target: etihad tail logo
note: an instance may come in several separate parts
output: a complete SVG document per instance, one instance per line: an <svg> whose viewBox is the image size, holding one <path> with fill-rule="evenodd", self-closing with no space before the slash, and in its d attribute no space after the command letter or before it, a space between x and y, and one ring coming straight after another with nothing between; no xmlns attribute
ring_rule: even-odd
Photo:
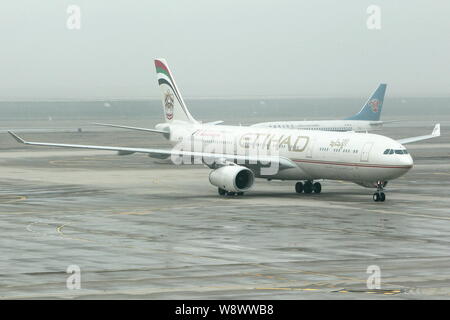
<svg viewBox="0 0 450 320"><path fill-rule="evenodd" d="M164 84L168 86L175 95L181 106L182 105L183 105L179 94L174 83L174 82L168 69L161 61L157 60L155 60L155 65L158 78L158 82L160 86Z"/></svg>
<svg viewBox="0 0 450 320"><path fill-rule="evenodd" d="M169 90L165 93L164 104L166 118L169 120L172 120L173 116L174 104L174 98L173 93L172 95Z"/></svg>
<svg viewBox="0 0 450 320"><path fill-rule="evenodd" d="M175 105L177 102L186 115L189 114L185 105L177 88L170 72L167 66L161 61L155 59L155 64L159 86L163 89L164 99L164 106L167 119L170 120L173 118ZM164 88L163 85L167 86L169 88Z"/></svg>
<svg viewBox="0 0 450 320"><path fill-rule="evenodd" d="M377 99L372 99L369 103L369 104L371 107L372 112L377 113L379 112L380 101Z"/></svg>

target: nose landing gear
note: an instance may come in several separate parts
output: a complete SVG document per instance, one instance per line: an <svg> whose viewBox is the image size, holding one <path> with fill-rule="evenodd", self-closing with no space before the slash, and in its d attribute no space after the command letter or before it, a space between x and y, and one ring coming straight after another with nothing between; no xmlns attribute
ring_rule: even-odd
<svg viewBox="0 0 450 320"><path fill-rule="evenodd" d="M373 200L376 202L384 202L385 200L385 194L384 192L380 192L378 191L373 194Z"/></svg>
<svg viewBox="0 0 450 320"><path fill-rule="evenodd" d="M376 202L384 202L386 198L384 191L384 187L386 186L387 182L378 181L377 184L377 190L373 195L373 200Z"/></svg>

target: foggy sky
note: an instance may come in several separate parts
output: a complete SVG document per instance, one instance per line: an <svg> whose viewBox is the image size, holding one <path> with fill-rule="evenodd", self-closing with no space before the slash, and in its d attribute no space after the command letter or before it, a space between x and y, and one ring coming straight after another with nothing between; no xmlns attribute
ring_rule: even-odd
<svg viewBox="0 0 450 320"><path fill-rule="evenodd" d="M262 1L206 0L181 1L69 0L4 0L0 5L1 28L0 75L0 100L41 99L92 99L147 98L159 96L153 64L153 57L166 57L184 97L266 97L270 96L365 97L382 81L388 84L387 96L450 96L450 0L427 1L355 0ZM81 7L81 30L70 30L66 28L67 8L71 3ZM367 30L367 7L372 4L381 6L381 30Z"/></svg>

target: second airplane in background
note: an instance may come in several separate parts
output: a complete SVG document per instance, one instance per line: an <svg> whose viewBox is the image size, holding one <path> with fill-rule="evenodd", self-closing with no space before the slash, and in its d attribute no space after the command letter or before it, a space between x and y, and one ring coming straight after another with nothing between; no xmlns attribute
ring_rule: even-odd
<svg viewBox="0 0 450 320"><path fill-rule="evenodd" d="M346 131L365 132L380 129L385 122L380 120L381 113L386 89L386 84L380 84L372 95L363 106L359 113L343 120L290 121L281 121L257 123L251 126L258 127L265 127L291 129L316 130L329 131Z"/></svg>

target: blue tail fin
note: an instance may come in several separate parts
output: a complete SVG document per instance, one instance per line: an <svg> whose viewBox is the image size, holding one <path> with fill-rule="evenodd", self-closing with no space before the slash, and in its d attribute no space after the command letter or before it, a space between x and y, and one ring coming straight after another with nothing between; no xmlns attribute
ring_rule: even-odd
<svg viewBox="0 0 450 320"><path fill-rule="evenodd" d="M386 84L380 84L373 94L367 101L359 112L355 115L345 119L348 120L362 120L375 121L379 121L382 109L386 88Z"/></svg>

